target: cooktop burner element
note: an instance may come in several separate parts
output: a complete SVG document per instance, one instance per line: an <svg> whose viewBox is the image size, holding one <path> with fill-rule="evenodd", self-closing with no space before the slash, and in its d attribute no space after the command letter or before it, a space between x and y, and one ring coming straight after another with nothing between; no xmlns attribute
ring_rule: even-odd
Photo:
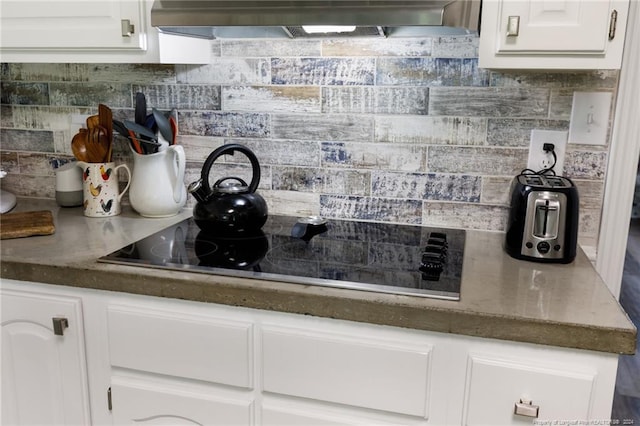
<svg viewBox="0 0 640 426"><path fill-rule="evenodd" d="M229 235L213 235L199 229L192 218L176 224L99 259L104 262L232 276L387 293L455 300L459 300L465 238L465 231L426 227L337 220L328 221L319 217L299 218L283 216L270 216L261 231Z"/></svg>

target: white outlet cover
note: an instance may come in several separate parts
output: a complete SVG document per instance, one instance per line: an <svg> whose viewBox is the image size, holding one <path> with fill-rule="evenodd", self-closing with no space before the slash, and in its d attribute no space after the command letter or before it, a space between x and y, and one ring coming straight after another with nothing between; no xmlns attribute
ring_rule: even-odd
<svg viewBox="0 0 640 426"><path fill-rule="evenodd" d="M607 141L607 137L612 99L612 92L574 92L568 143L594 145L605 145Z"/></svg>
<svg viewBox="0 0 640 426"><path fill-rule="evenodd" d="M554 170L557 175L563 175L565 157L568 133L567 131L557 131L533 129L531 132L531 136L527 168L536 171L543 169L540 164L542 159L546 156L543 149L544 143L550 143L554 144L554 150L557 158Z"/></svg>

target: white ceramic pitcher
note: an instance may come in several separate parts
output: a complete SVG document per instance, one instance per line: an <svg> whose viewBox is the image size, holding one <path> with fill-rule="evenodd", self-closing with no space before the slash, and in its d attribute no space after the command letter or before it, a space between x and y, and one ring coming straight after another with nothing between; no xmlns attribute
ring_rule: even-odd
<svg viewBox="0 0 640 426"><path fill-rule="evenodd" d="M134 164L129 193L130 205L141 215L147 217L166 217L176 215L186 203L187 195L184 179L186 162L184 150L181 145L171 145L166 150L151 154L142 155L132 151L134 159Z"/></svg>

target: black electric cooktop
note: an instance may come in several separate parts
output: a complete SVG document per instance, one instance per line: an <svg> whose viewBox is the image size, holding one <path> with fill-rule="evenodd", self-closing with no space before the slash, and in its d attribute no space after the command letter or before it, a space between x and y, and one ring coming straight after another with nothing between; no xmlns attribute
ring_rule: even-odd
<svg viewBox="0 0 640 426"><path fill-rule="evenodd" d="M223 236L209 234L200 230L192 217L101 258L100 262L134 265L148 267L270 280L310 285L314 285L452 300L459 300L465 238L465 231L439 228L338 220L330 220L325 223L317 218L304 218L300 224L299 218L284 216L271 216L260 232Z"/></svg>

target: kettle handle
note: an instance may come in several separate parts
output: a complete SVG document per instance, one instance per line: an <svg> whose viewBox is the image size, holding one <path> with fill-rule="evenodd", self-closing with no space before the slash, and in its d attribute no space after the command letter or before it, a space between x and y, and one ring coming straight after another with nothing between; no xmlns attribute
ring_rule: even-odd
<svg viewBox="0 0 640 426"><path fill-rule="evenodd" d="M214 162L221 156L227 154L233 155L236 150L244 154L251 162L253 173L252 179L248 187L248 192L252 193L256 191L260 181L260 166L257 158L251 150L245 146L240 144L228 144L220 147L213 151L207 158L204 163L201 175L201 180L203 193L207 194L211 194L211 188L209 184L209 176L210 170Z"/></svg>

